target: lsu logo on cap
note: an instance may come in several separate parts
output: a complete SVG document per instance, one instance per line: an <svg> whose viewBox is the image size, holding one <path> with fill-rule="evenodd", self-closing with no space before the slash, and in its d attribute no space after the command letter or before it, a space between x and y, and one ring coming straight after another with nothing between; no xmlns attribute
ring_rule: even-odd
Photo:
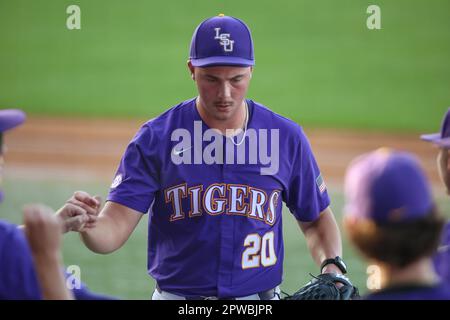
<svg viewBox="0 0 450 320"><path fill-rule="evenodd" d="M230 40L230 34L228 33L220 33L221 28L214 28L216 34L214 38L216 40L220 40L220 45L223 46L225 52L232 52L233 50L233 48L234 40Z"/></svg>

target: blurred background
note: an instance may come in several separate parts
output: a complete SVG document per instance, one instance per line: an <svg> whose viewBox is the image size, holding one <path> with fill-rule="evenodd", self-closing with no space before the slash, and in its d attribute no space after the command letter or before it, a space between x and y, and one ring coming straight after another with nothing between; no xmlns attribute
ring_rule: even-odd
<svg viewBox="0 0 450 320"><path fill-rule="evenodd" d="M178 103L197 94L186 66L190 40L195 27L206 18L222 13L243 19L253 31L256 65L248 96L304 126L323 172L332 197L332 207L339 221L342 213L342 178L349 161L356 155L380 146L396 147L418 154L432 182L439 207L446 214L450 213L449 203L439 183L435 168L436 149L418 139L421 133L438 132L443 114L450 105L450 2L446 0L400 0L396 1L328 0L309 1L291 0L267 1L208 0L190 1L130 1L0 0L0 108L20 108L27 112L28 119L25 125L7 134L8 153L6 159L4 188L7 196L0 208L0 218L20 223L23 203L44 202L56 209L76 190L84 190L105 197L120 157L128 142L142 123ZM83 279L93 290L129 299L148 299L155 286L146 272L147 227L145 219L122 249L111 255L97 255L84 248L76 234L66 235L64 245L65 264L80 265ZM309 272L318 273L307 251L303 238L289 212L284 210L286 247L284 291L291 292L307 281ZM344 257L350 268L350 276L365 293L367 276L365 264L344 238ZM81 10L81 30L68 30L66 8L77 4ZM368 30L366 22L370 15L365 11L373 3L381 8L381 30Z"/></svg>

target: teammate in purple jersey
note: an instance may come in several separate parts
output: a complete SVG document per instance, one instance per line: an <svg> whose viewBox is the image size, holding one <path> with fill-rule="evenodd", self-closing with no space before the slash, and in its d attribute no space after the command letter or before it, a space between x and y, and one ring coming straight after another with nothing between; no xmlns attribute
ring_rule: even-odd
<svg viewBox="0 0 450 320"><path fill-rule="evenodd" d="M450 299L450 286L439 279L433 266L432 257L439 243L444 222L443 217L439 214L432 198L431 189L417 160L412 154L386 149L379 149L356 158L350 165L345 178L345 195L346 199L344 225L351 241L371 264L378 267L380 290L369 294L365 299L374 300L443 300Z"/></svg>
<svg viewBox="0 0 450 320"><path fill-rule="evenodd" d="M54 215L52 210L41 205L29 205L24 210L24 226L19 226L0 219L0 300L73 299L105 299L109 297L91 293L82 282L79 287L69 291L66 286L66 278L72 275L62 273L62 261L60 249L61 234L73 229L85 228L90 219L84 210L71 204L67 204ZM3 133L23 123L26 115L20 110L12 109L0 110L0 181L2 180L5 149ZM3 198L3 193L0 188L0 203Z"/></svg>
<svg viewBox="0 0 450 320"><path fill-rule="evenodd" d="M439 149L437 160L438 173L446 189L446 193L450 195L450 165L449 160L450 138L450 107L446 113L442 122L441 132L437 133L423 135L420 137L424 140L429 141L436 145ZM447 222L443 235L441 244L434 258L435 267L440 277L450 285L450 222Z"/></svg>
<svg viewBox="0 0 450 320"><path fill-rule="evenodd" d="M245 98L254 67L253 43L249 29L241 19L221 15L203 21L197 28L192 38L188 68L200 94L173 107L158 117L144 124L129 144L122 158L105 205L99 214L94 227L81 232L82 239L87 247L98 253L111 253L123 245L145 213L149 212L148 241L148 272L158 283L153 295L154 300L177 299L232 298L239 299L278 299L283 270L282 201L286 204L297 220L306 238L312 257L323 272L346 273L345 265L339 257L342 253L340 233L331 210L329 196L309 143L301 127L292 121L273 112L261 104ZM97 203L88 193L77 192L68 202L84 206Z"/></svg>

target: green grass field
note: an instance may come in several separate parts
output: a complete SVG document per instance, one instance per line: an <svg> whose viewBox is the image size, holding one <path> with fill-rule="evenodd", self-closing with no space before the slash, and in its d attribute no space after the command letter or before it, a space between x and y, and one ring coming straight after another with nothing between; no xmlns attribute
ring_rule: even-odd
<svg viewBox="0 0 450 320"><path fill-rule="evenodd" d="M436 129L443 113L450 104L450 18L450 2L446 0L417 0L375 1L381 8L381 30L368 30L366 26L367 8L373 1L360 0L278 1L205 0L189 1L134 0L126 3L118 0L44 0L40 1L2 0L0 4L0 107L21 107L31 114L58 115L76 115L90 117L153 117L169 107L196 94L194 83L190 79L186 66L190 39L196 25L204 19L222 12L244 19L253 31L257 64L249 96L304 125L328 127L378 129L397 131L427 131ZM81 30L66 29L66 7L75 3L81 7Z"/></svg>
<svg viewBox="0 0 450 320"><path fill-rule="evenodd" d="M86 249L76 233L70 233L65 236L64 243L64 259L66 265L78 265L81 269L81 278L92 290L116 296L125 299L149 299L154 289L154 281L146 274L147 230L147 216L142 220L124 247L112 254L106 255L98 255ZM25 203L44 202L56 209L76 190L82 189L94 194L106 195L108 188L107 184L57 181L43 183L23 180L16 181L6 180L5 185L6 198L0 207L0 219L6 219L21 224L21 208ZM303 237L293 217L288 211L284 209L285 269L282 289L291 294L310 279L308 273L317 274L318 270L309 254ZM366 292L366 266L343 236L344 257L350 271L349 277L360 289L362 293ZM332 200L332 207L339 224L342 219L343 198L341 193L332 191L330 195ZM450 202L445 198L437 198L441 212L450 212Z"/></svg>

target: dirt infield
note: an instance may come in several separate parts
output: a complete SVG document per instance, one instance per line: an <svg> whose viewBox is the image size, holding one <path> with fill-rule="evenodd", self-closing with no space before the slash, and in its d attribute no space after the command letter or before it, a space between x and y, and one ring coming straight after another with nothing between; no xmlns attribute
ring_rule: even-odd
<svg viewBox="0 0 450 320"><path fill-rule="evenodd" d="M107 182L111 181L121 156L128 143L140 126L146 120L100 120L57 118L43 118L33 117L28 119L25 125L9 133L7 137L8 151L7 158L8 176L37 179L95 179ZM381 146L397 148L416 153L420 158L427 174L434 183L438 183L438 178L435 167L436 149L430 145L419 140L418 134L403 134L365 133L356 131L319 129L305 128L322 171L328 183L341 185L345 169L351 159L359 154Z"/></svg>

